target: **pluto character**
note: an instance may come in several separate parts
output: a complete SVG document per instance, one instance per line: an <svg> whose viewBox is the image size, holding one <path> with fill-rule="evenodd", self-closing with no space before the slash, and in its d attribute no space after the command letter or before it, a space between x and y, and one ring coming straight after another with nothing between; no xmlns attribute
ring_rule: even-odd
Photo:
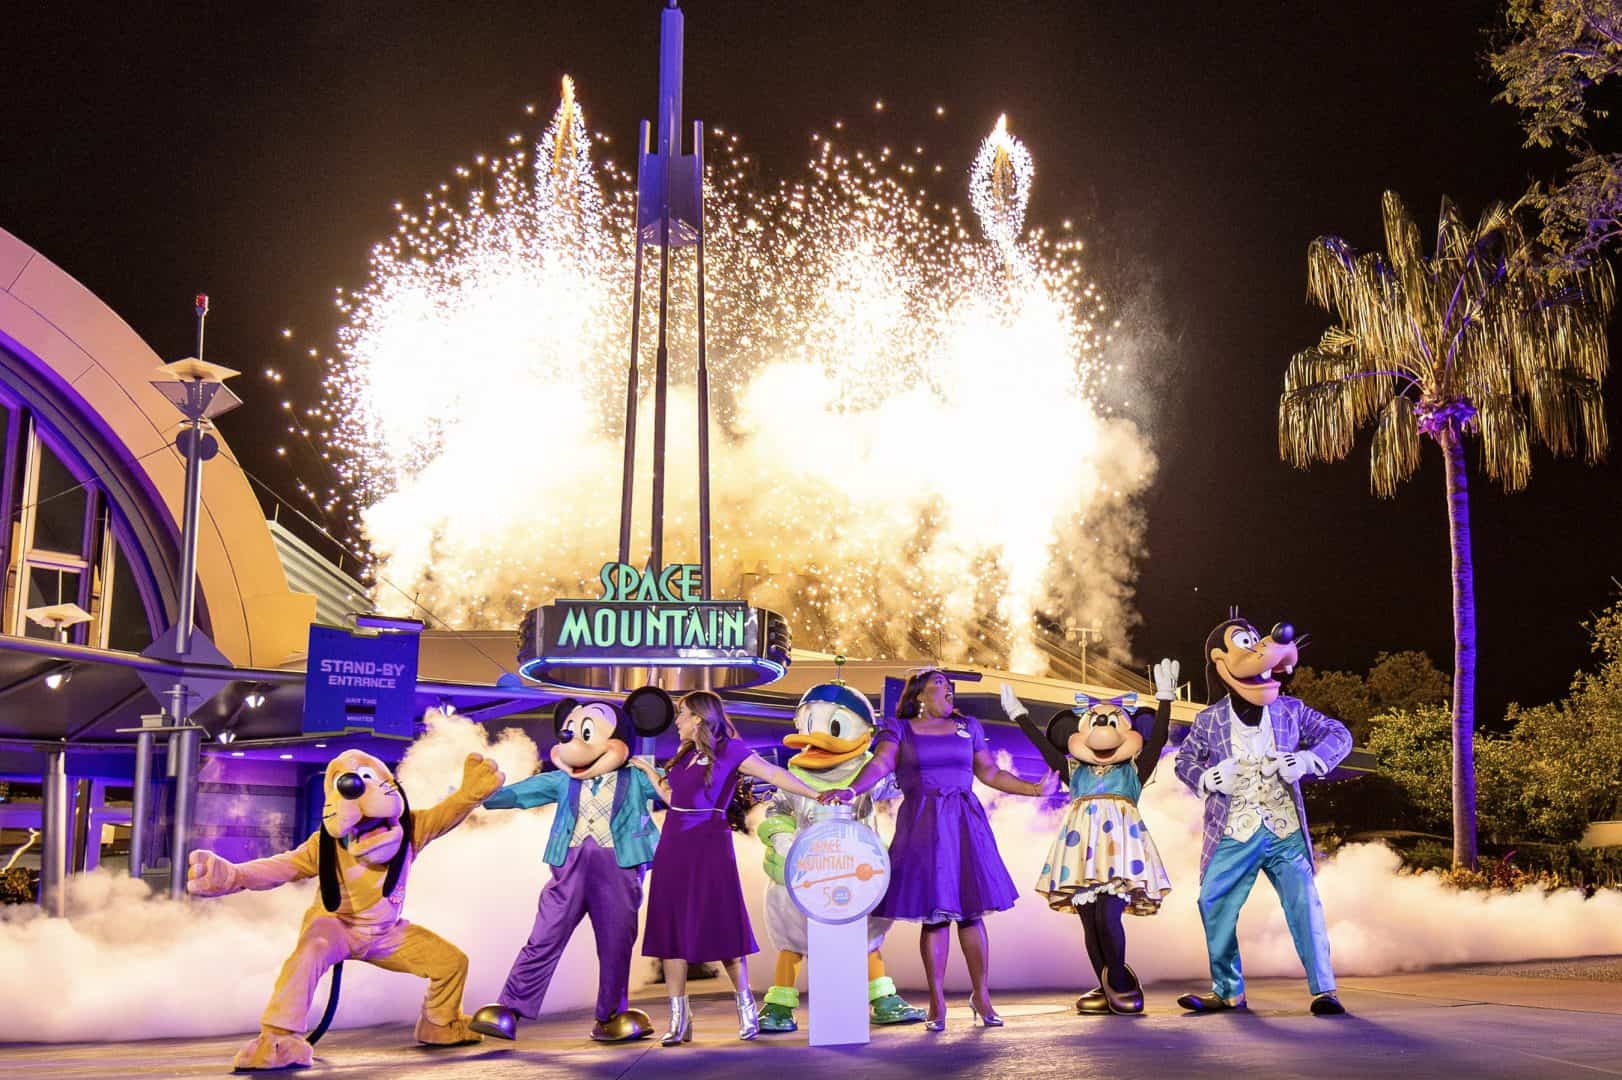
<svg viewBox="0 0 1622 1080"><path fill-rule="evenodd" d="M1212 630L1206 642L1208 697L1220 686L1226 697L1200 712L1175 757L1176 774L1205 799L1199 908L1206 932L1212 981L1211 993L1183 995L1177 1003L1199 1014L1246 1007L1236 924L1259 872L1266 874L1278 895L1312 994L1311 1013L1323 1017L1346 1012L1337 997L1324 916L1314 878L1314 855L1299 784L1304 777L1323 777L1348 755L1353 744L1345 725L1280 692L1279 676L1292 673L1298 661L1298 645L1292 626L1281 622L1265 637L1237 612Z"/></svg>
<svg viewBox="0 0 1622 1080"><path fill-rule="evenodd" d="M187 891L198 896L220 896L243 890L266 890L293 881L319 876L320 892L304 918L297 945L283 967L262 1018L260 1035L239 1050L233 1062L237 1069L271 1069L312 1064L312 1047L303 1035L317 981L331 966L353 959L430 980L415 1036L421 1044L448 1045L480 1041L460 1007L468 964L465 953L437 935L400 917L412 861L425 845L457 826L504 781L494 761L473 753L466 758L460 788L431 808L413 813L399 784L382 760L353 749L336 756L326 767L322 826L294 851L237 865L203 849L190 854Z"/></svg>
<svg viewBox="0 0 1622 1080"><path fill-rule="evenodd" d="M552 877L540 893L532 933L518 953L497 1002L477 1010L472 1023L473 1030L508 1040L515 1038L520 1018L536 1018L564 949L583 917L591 919L598 959L599 985L591 1039L601 1042L624 1042L652 1035L652 1021L644 1011L628 1008L628 986L645 873L652 861L659 834L649 813L658 793L640 769L626 768L636 736L653 737L670 727L676 710L669 696L659 688L647 687L632 692L623 703L563 699L554 707L553 718L557 741L549 753L553 768L496 791L483 804L490 809L528 809L555 803L557 807L543 858L552 868Z"/></svg>
<svg viewBox="0 0 1622 1080"><path fill-rule="evenodd" d="M1153 714L1137 707L1136 693L1105 700L1077 693L1075 709L1060 711L1040 732L1010 687L1002 686L1003 710L1032 740L1051 769L1068 779L1071 801L1034 887L1055 911L1078 913L1082 921L1087 954L1099 985L1077 999L1077 1011L1083 1014L1140 1014L1145 1006L1140 981L1127 964L1123 914L1154 915L1171 887L1169 877L1137 806L1143 787L1151 778L1167 740L1180 667L1175 660L1163 660L1151 670L1159 706ZM1147 742L1138 724L1151 728Z"/></svg>
<svg viewBox="0 0 1622 1080"><path fill-rule="evenodd" d="M794 1012L800 1001L795 983L807 950L807 917L794 902L784 882L784 859L798 832L813 823L816 803L806 797L778 790L756 832L766 849L765 868L770 879L765 894L766 927L769 940L778 951L773 984L767 991L759 1025L764 1032L779 1033L798 1030ZM787 764L788 770L815 791L845 788L871 757L871 746L876 727L874 711L865 696L837 681L813 686L802 696L794 716L795 731L783 738L784 746L799 751ZM897 1024L923 1021L925 1012L908 1004L897 992L893 979L887 976L880 950L892 919L868 917L868 993L872 1023ZM858 798L852 807L856 819L873 828L875 822L875 802L872 793Z"/></svg>

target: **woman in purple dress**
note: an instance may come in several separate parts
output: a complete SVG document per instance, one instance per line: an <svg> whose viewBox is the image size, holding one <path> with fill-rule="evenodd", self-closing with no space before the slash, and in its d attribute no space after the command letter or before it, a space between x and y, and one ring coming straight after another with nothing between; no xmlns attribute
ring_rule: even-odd
<svg viewBox="0 0 1622 1080"><path fill-rule="evenodd" d="M642 954L662 960L671 1009L671 1023L661 1043L668 1047L692 1040L692 1019L685 987L688 964L720 961L736 989L740 1039L753 1039L759 1030L756 1006L748 981L747 956L757 951L738 875L727 809L733 800L739 774L756 777L778 787L813 799L819 794L785 770L761 759L745 745L725 714L720 697L700 690L683 697L674 720L682 741L662 774L640 758L630 760L648 775L669 807L652 864Z"/></svg>
<svg viewBox="0 0 1622 1080"><path fill-rule="evenodd" d="M921 953L931 1001L926 1030L941 1032L945 1026L944 978L949 956L949 926L955 921L972 984L971 1010L978 1021L991 1028L1003 1024L991 1005L987 983L988 944L982 916L1013 907L1018 893L1001 859L985 811L971 786L974 779L1002 792L1041 797L1057 791L1058 776L1050 771L1040 784L1027 782L995 765L979 721L956 711L951 680L939 669L927 669L911 675L898 702L895 721L879 732L872 759L846 789L827 793L823 801L844 801L868 791L893 770L903 794L891 847L891 884L872 916L922 922Z"/></svg>

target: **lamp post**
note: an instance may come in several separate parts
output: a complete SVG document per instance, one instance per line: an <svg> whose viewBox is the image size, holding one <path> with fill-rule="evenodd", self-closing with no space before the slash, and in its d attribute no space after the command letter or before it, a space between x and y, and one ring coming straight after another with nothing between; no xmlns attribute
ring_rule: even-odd
<svg viewBox="0 0 1622 1080"><path fill-rule="evenodd" d="M66 881L69 863L68 786L65 764L66 744L46 752L46 766L42 776L42 838L39 900L41 908L50 916L60 917L66 914ZM25 613L29 620L52 631L59 642L66 643L72 627L89 620L91 616L72 602L28 609ZM59 690L71 677L71 667L55 664L42 678L51 690Z"/></svg>
<svg viewBox="0 0 1622 1080"><path fill-rule="evenodd" d="M181 546L178 613L174 631L174 650L181 662L191 658L195 629L197 538L201 498L202 464L217 455L220 443L210 431L213 420L240 405L241 401L223 382L239 372L203 361L204 326L208 308L208 296L199 293L194 304L197 317L197 356L164 365L158 370L166 377L150 383L178 409L185 421L173 444L186 460ZM171 851L170 896L177 899L184 897L192 817L195 801L195 773L200 728L191 720L192 700L196 695L181 677L170 688L170 759L176 784Z"/></svg>
<svg viewBox="0 0 1622 1080"><path fill-rule="evenodd" d="M1079 641L1080 647L1081 671L1081 684L1088 685L1087 666L1087 650L1090 642L1101 639L1101 631L1096 627L1081 627L1072 620L1067 623L1065 636L1067 640Z"/></svg>

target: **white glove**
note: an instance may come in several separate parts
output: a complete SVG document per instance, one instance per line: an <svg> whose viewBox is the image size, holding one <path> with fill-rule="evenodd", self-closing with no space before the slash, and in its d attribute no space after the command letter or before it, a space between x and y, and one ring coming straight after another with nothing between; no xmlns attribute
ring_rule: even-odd
<svg viewBox="0 0 1622 1080"><path fill-rule="evenodd" d="M1008 684L1002 683L1000 695L1002 709L1010 720L1016 721L1021 717L1028 715L1028 710L1018 698Z"/></svg>
<svg viewBox="0 0 1622 1080"><path fill-rule="evenodd" d="M1224 759L1203 772L1200 779L1200 790L1204 793L1216 792L1230 794L1236 789L1238 765L1236 759L1230 757Z"/></svg>
<svg viewBox="0 0 1622 1080"><path fill-rule="evenodd" d="M1285 784L1294 784L1310 772L1322 776L1325 771L1322 761L1310 751L1299 751L1274 755L1270 762L1276 766L1276 773Z"/></svg>
<svg viewBox="0 0 1622 1080"><path fill-rule="evenodd" d="M779 855L786 856L798 833L789 831L783 831L772 834L769 842L773 850Z"/></svg>
<svg viewBox="0 0 1622 1080"><path fill-rule="evenodd" d="M1174 700L1176 696L1180 666L1178 661L1171 659L1163 659L1152 667L1151 674L1155 687L1156 698L1163 700Z"/></svg>

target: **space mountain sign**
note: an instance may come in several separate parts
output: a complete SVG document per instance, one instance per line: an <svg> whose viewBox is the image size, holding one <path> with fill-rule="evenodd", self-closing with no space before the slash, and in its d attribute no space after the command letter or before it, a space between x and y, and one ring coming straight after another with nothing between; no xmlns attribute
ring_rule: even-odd
<svg viewBox="0 0 1622 1080"><path fill-rule="evenodd" d="M616 562L605 564L600 571L601 596L593 600L563 599L525 614L518 660L522 674L537 681L582 688L613 689L654 683L668 690L755 686L780 678L788 667L790 646L788 624L779 614L738 600L706 599L700 566L688 564L642 569Z"/></svg>

